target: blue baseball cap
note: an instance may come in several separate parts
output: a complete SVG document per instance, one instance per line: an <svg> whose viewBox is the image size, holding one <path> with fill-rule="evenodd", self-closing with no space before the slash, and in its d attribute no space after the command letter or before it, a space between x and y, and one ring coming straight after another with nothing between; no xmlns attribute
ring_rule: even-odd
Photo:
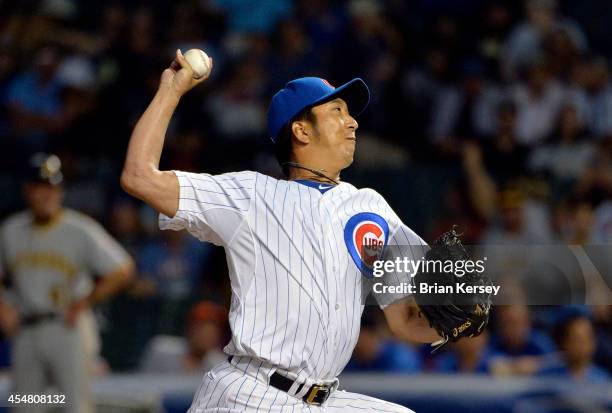
<svg viewBox="0 0 612 413"><path fill-rule="evenodd" d="M362 79L356 78L336 88L324 79L316 77L303 77L288 82L285 87L274 95L268 110L268 117L267 122L268 132L272 141L276 142L279 133L284 125L306 108L314 106L336 98L341 98L346 101L352 115L357 116L362 113L369 103L370 97L369 89Z"/></svg>

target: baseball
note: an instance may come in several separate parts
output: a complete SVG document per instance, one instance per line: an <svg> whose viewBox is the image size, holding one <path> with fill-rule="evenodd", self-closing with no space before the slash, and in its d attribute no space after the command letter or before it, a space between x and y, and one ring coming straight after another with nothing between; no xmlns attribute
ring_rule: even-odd
<svg viewBox="0 0 612 413"><path fill-rule="evenodd" d="M206 53L202 50L198 49L190 49L183 55L192 68L194 72L194 78L197 79L206 76L210 73L211 68L210 59Z"/></svg>

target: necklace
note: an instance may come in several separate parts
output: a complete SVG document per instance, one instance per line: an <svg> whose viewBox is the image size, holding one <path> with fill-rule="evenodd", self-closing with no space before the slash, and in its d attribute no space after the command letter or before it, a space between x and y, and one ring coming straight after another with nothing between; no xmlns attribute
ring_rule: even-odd
<svg viewBox="0 0 612 413"><path fill-rule="evenodd" d="M312 173L321 178L325 179L330 182L336 185L339 185L339 182L323 173L325 170L322 169L318 170L310 168L295 162L286 162L282 165L306 170Z"/></svg>

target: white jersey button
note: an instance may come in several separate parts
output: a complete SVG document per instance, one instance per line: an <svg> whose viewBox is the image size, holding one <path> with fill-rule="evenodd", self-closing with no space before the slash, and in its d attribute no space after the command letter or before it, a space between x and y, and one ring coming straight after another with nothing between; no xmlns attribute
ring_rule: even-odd
<svg viewBox="0 0 612 413"><path fill-rule="evenodd" d="M335 309L338 310L340 309L340 304L336 303L335 305Z"/></svg>

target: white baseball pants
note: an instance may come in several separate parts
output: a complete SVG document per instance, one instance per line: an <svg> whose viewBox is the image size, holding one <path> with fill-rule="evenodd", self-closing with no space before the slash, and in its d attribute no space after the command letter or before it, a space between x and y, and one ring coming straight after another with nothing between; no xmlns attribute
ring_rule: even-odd
<svg viewBox="0 0 612 413"><path fill-rule="evenodd" d="M270 371L262 367L262 363L252 359L252 363L234 363L224 362L218 365L205 375L191 406L188 413L214 413L267 412L298 412L327 413L354 412L415 413L411 410L399 405L363 395L344 391L334 391L326 402L321 406L314 406L306 404L299 398L290 395L269 385L267 381Z"/></svg>

